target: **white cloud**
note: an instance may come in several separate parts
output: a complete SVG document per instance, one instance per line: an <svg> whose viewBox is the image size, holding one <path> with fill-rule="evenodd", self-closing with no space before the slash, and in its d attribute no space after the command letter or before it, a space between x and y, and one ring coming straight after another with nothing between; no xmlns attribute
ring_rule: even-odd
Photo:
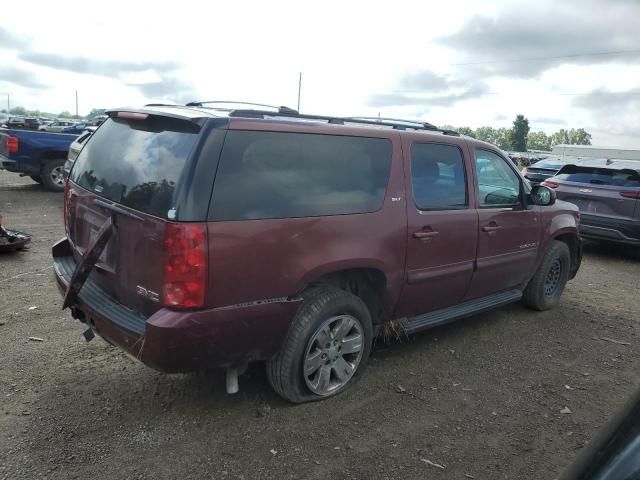
<svg viewBox="0 0 640 480"><path fill-rule="evenodd" d="M556 61L525 74L511 63L508 68L486 68L456 64L509 58L526 52L528 56L575 54L580 45L564 45L556 24L561 23L569 37L575 28L583 45L594 46L610 31L612 42L624 46L635 30L629 28L629 14L638 4L617 0L608 7L593 0L564 2L559 10L553 0L541 0L523 10L521 2L459 0L448 2L400 1L394 3L329 1L312 3L295 1L179 2L138 2L115 0L106 3L66 2L64 9L56 2L36 0L12 5L12 18L29 18L29 22L16 22L0 30L0 64L13 67L0 73L0 96L11 92L12 104L52 111L74 110L76 88L80 99L80 114L94 108L162 101L227 99L296 106L298 72L303 71L302 110L321 114L405 116L438 124L507 126L519 112L530 118L533 128L551 131L561 127L584 127L594 132L593 142L640 147L636 113L622 109L603 118L601 109L576 105L576 96L597 90L618 91L637 89L640 67L637 56L617 62ZM406 95L408 90L423 100L396 106L370 102L373 96ZM581 25L594 25L593 9L607 10L592 37ZM492 31L469 30L468 22L478 18L488 19L476 25L500 29L491 40ZM508 39L520 33L529 40L514 50ZM467 43L482 39L485 51ZM24 71L33 74L33 81L24 81ZM441 76L451 83L450 88L438 80Z"/></svg>

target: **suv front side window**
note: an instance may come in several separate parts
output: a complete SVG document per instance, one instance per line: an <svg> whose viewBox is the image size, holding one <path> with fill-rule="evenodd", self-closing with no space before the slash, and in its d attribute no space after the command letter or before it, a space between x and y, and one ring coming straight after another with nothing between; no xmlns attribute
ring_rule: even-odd
<svg viewBox="0 0 640 480"><path fill-rule="evenodd" d="M411 168L413 193L416 207L421 210L448 210L464 208L467 206L465 171L462 153L457 146L431 143L417 143L412 146L411 153Z"/></svg>
<svg viewBox="0 0 640 480"><path fill-rule="evenodd" d="M520 194L521 184L520 179L514 171L507 164L505 159L487 150L475 149L476 170L478 181L479 202L481 207L511 207L520 204Z"/></svg>

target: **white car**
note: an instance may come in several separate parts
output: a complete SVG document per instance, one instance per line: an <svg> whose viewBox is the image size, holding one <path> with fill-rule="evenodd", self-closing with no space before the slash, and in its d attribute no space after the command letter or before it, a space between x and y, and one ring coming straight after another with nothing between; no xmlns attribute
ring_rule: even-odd
<svg viewBox="0 0 640 480"><path fill-rule="evenodd" d="M68 158L64 165L64 171L65 177L67 177L73 165L81 150L97 127L87 127L87 129L70 145L68 153Z"/></svg>
<svg viewBox="0 0 640 480"><path fill-rule="evenodd" d="M51 132L55 132L60 133L65 128L75 125L75 123L71 121L55 121L48 125L39 126L39 130L42 131Z"/></svg>

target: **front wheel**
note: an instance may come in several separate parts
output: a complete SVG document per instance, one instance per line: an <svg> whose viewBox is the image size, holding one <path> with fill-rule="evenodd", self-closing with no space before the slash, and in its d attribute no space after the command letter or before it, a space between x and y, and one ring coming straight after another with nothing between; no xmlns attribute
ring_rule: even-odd
<svg viewBox="0 0 640 480"><path fill-rule="evenodd" d="M64 175L64 166L65 160L61 159L59 160L53 160L48 162L42 167L41 174L42 183L47 190L54 191L63 191L65 178Z"/></svg>
<svg viewBox="0 0 640 480"><path fill-rule="evenodd" d="M556 306L559 302L562 293L568 280L571 266L571 257L569 249L565 243L558 241L552 241L545 254L537 270L524 291L523 300L524 304L530 308L541 311L550 309Z"/></svg>
<svg viewBox="0 0 640 480"><path fill-rule="evenodd" d="M353 384L362 371L369 357L372 341L372 322L368 308L360 298L346 291L332 287L317 287L304 294L304 300L291 325L280 352L267 362L267 375L272 386L279 395L294 403L299 403L327 398L343 391Z"/></svg>

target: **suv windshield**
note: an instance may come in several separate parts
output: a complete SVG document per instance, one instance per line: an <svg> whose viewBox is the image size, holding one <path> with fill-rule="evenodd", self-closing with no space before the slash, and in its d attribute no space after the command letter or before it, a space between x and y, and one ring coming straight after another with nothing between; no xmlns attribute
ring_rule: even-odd
<svg viewBox="0 0 640 480"><path fill-rule="evenodd" d="M629 187L640 187L640 174L633 170L618 170L602 168L586 167L571 165L565 167L557 174L556 178L569 182L616 186Z"/></svg>
<svg viewBox="0 0 640 480"><path fill-rule="evenodd" d="M127 122L121 119L108 119L93 135L92 141L83 148L71 172L71 180L81 186L99 195L137 210L164 218L171 218L170 210L174 209L175 192L184 168L197 139L199 127L190 123L164 117L151 117L147 120Z"/></svg>

